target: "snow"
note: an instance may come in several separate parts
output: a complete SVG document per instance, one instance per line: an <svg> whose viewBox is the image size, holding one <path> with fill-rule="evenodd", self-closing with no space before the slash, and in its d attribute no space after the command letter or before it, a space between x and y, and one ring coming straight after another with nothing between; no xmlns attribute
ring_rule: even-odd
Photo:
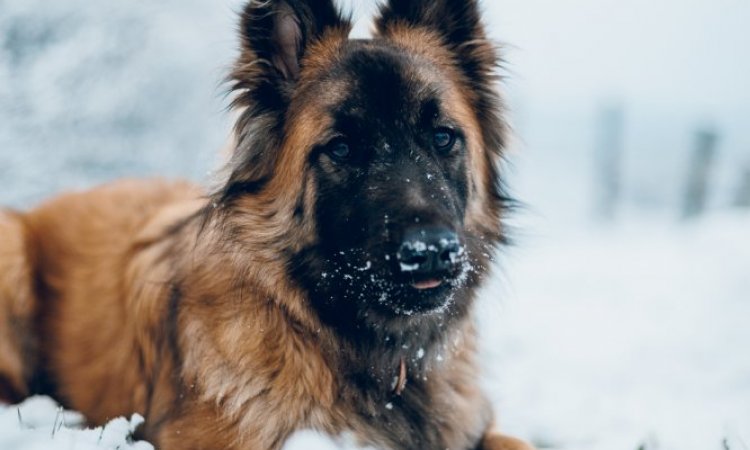
<svg viewBox="0 0 750 450"><path fill-rule="evenodd" d="M287 441L283 450L371 450L377 450L370 447L358 447L355 443L353 437L348 435L332 438L313 431L303 431L298 433Z"/></svg>
<svg viewBox="0 0 750 450"><path fill-rule="evenodd" d="M418 270L419 266L419 263L409 264L401 262L400 263L400 268L402 272L412 272Z"/></svg>
<svg viewBox="0 0 750 450"><path fill-rule="evenodd" d="M142 441L134 442L130 437L135 428L143 422L143 418L135 414L130 420L123 418L114 419L104 426L92 429L82 429L83 417L77 413L63 410L51 399L44 397L33 397L16 406L0 406L0 449L9 450L53 450L57 449L90 450L153 450L153 445Z"/></svg>
<svg viewBox="0 0 750 450"><path fill-rule="evenodd" d="M576 232L560 232L528 238L505 259L502 277L496 277L485 293L483 332L490 386L505 429L558 449L584 449L633 450L652 437L659 443L647 448L670 449L719 449L723 439L729 439L731 449L746 449L750 438L750 336L750 214L726 213L687 224L647 221L634 221L610 228L591 226Z"/></svg>

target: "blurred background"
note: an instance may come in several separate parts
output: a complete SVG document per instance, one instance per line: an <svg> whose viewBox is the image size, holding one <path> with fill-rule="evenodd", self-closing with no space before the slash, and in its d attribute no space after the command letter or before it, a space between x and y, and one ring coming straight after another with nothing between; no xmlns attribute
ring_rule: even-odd
<svg viewBox="0 0 750 450"><path fill-rule="evenodd" d="M615 450L658 449L750 449L750 87L750 3L746 0L484 0L488 33L504 47L503 89L515 135L507 157L506 178L521 206L509 220L515 244L505 251L496 276L484 292L481 312L487 382L505 429L532 439L542 448ZM208 184L221 161L220 150L232 124L222 81L236 53L235 22L240 0L107 0L0 0L0 204L26 209L62 190L80 189L120 177L181 176ZM349 0L342 3L359 18L354 34L366 36L375 1Z"/></svg>

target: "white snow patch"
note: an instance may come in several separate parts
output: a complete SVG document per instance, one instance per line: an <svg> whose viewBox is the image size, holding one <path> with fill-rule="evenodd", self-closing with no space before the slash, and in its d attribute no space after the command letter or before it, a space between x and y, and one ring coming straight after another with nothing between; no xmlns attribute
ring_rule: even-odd
<svg viewBox="0 0 750 450"><path fill-rule="evenodd" d="M46 397L33 397L16 406L8 406L0 405L0 449L17 450L89 450L108 449L131 450L155 450L152 445L143 441L133 442L131 436L134 431L144 420L140 415L133 415L131 419L119 418L113 420L103 427L88 429L82 428L83 418L79 413L64 411L52 400Z"/></svg>
<svg viewBox="0 0 750 450"><path fill-rule="evenodd" d="M400 267L402 272L410 272L415 271L419 268L419 264L417 263L413 264L409 264L401 262Z"/></svg>
<svg viewBox="0 0 750 450"><path fill-rule="evenodd" d="M488 381L503 429L559 450L636 450L644 441L659 441L648 450L698 450L723 448L722 440L727 439L730 450L747 450L750 436L750 215L725 215L687 224L627 223L609 231L590 227L573 233L565 232L520 244L504 262L503 277L495 277L486 292L480 313Z"/></svg>
<svg viewBox="0 0 750 450"><path fill-rule="evenodd" d="M332 437L313 431L305 431L297 432L289 439L282 450L373 450L377 450L372 447L362 447L358 446L355 440L351 435L347 434L337 437Z"/></svg>
<svg viewBox="0 0 750 450"><path fill-rule="evenodd" d="M428 246L425 242L421 241L410 241L412 242L408 242L404 243L404 248L418 252L423 252L427 250Z"/></svg>

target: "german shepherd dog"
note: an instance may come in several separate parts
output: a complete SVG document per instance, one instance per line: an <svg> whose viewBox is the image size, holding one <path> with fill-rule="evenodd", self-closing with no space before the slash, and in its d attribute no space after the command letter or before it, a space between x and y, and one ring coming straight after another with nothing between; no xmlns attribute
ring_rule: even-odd
<svg viewBox="0 0 750 450"><path fill-rule="evenodd" d="M380 8L372 40L349 40L350 25L331 0L252 0L241 13L241 53L230 76L239 117L233 135L233 152L220 188L208 193L186 182L122 181L86 192L60 196L28 212L3 211L0 221L0 397L12 402L34 393L50 395L96 424L137 411L147 418L138 435L165 450L206 449L279 449L296 430L311 429L332 435L351 433L363 444L389 449L528 450L530 446L496 432L491 407L479 388L472 302L503 236L500 220L505 208L497 165L506 143L501 101L495 86L496 49L486 37L476 0L392 0Z"/></svg>

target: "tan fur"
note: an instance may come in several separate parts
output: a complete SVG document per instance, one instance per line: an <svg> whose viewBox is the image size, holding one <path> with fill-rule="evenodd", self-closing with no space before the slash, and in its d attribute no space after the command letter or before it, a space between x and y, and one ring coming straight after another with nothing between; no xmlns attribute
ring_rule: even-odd
<svg viewBox="0 0 750 450"><path fill-rule="evenodd" d="M505 436L498 434L489 434L483 439L482 446L482 450L535 450L530 445L522 441L512 437Z"/></svg>

